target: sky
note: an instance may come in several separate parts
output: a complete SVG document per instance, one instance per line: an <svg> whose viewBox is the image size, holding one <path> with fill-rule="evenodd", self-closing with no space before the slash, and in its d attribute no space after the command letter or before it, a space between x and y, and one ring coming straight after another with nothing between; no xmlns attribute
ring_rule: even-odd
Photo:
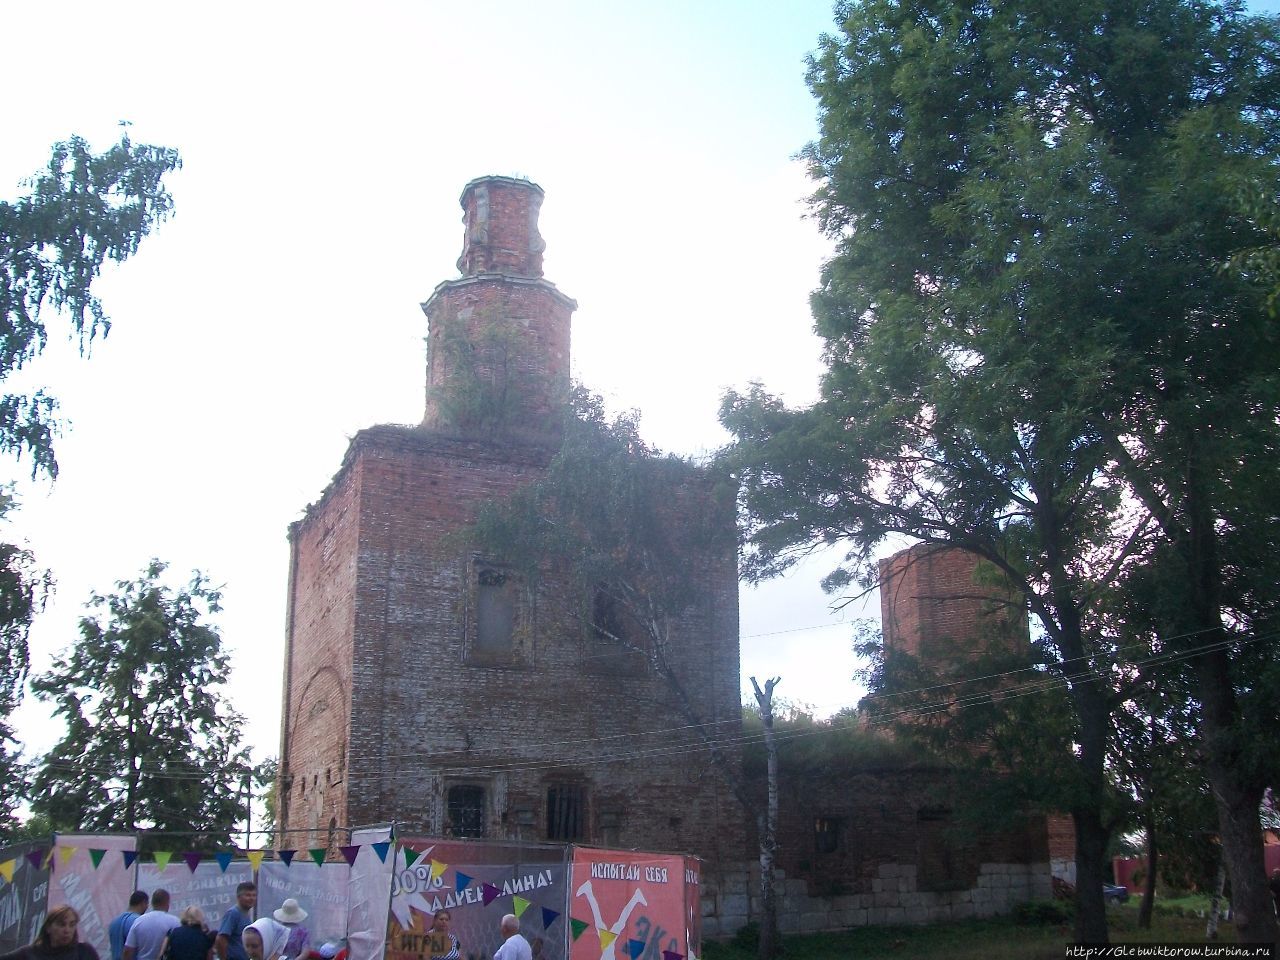
<svg viewBox="0 0 1280 960"><path fill-rule="evenodd" d="M177 147L185 165L170 181L176 213L98 285L114 327L85 360L77 355L62 318L50 316L51 346L22 376L22 386L44 386L61 401L60 478L31 484L22 463L2 466L19 485L20 509L0 533L25 540L58 584L31 637L35 673L76 639L85 601L161 558L179 582L197 567L225 588L220 627L234 665L227 689L258 760L277 753L288 563L287 527L325 488L355 431L379 423L418 423L423 413L426 321L419 306L439 282L456 276L462 236L459 196L466 181L485 174L526 176L544 187L545 276L576 301L572 373L617 410L639 409L646 438L666 450L700 457L727 441L715 415L722 391L758 380L796 404L813 398L820 367L807 301L829 247L805 212L810 185L796 154L816 133L816 109L804 83L804 58L832 22L829 0L621 4L593 2L481 3L259 4L9 3L0 16L8 42L0 70L6 96L0 195L11 197L47 162L51 145L76 133L105 149L128 120L133 140ZM826 714L858 700L848 612L834 613L817 583L829 565L818 560L783 581L741 590L742 676L782 676L779 696ZM32 757L62 734L49 704L28 698L16 719Z"/></svg>

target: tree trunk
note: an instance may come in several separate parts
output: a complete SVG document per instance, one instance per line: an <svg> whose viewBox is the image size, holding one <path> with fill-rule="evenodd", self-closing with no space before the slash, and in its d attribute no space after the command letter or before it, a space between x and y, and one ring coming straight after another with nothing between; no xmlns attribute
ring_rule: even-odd
<svg viewBox="0 0 1280 960"><path fill-rule="evenodd" d="M1225 883L1225 861L1220 860L1210 904L1205 934L1206 940L1216 940L1218 936L1218 931L1220 912L1220 905Z"/></svg>
<svg viewBox="0 0 1280 960"><path fill-rule="evenodd" d="M771 960L782 951L777 923L777 910L775 893L776 838L778 810L778 773L772 697L774 689L780 678L772 678L766 681L763 692L755 677L750 677L762 720L767 760L767 804L763 817L758 818L759 841L761 913L758 957L762 960Z"/></svg>
<svg viewBox="0 0 1280 960"><path fill-rule="evenodd" d="M1150 929L1152 918L1158 863L1158 852L1154 826L1154 815L1150 808L1150 800L1148 797L1148 808L1145 815L1146 853L1146 873L1143 886L1143 892L1138 921L1139 929Z"/></svg>

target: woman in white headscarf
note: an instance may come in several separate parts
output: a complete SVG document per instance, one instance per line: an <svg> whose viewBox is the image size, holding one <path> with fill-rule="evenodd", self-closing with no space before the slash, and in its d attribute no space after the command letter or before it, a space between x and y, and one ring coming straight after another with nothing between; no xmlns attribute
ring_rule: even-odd
<svg viewBox="0 0 1280 960"><path fill-rule="evenodd" d="M251 960L281 960L290 934L289 928L269 917L263 917L247 926L242 935L242 942Z"/></svg>

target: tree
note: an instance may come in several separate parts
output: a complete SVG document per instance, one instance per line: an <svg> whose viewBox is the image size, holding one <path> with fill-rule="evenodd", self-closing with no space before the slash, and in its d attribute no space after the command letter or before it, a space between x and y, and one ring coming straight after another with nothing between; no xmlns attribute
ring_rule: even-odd
<svg viewBox="0 0 1280 960"><path fill-rule="evenodd" d="M1244 940L1275 939L1274 918L1263 913L1260 836L1240 811L1258 808L1257 754L1244 744L1237 690L1246 686L1231 657L1246 646L1265 661L1276 649L1243 636L1254 614L1235 615L1223 602L1248 551L1276 542L1273 486L1280 351L1266 311L1267 285L1222 264L1267 240L1255 224L1231 209L1238 183L1260 184L1275 194L1277 46L1274 23L1243 17L1239 6L1172 0L1066 4L871 0L837 8L841 35L824 37L808 73L821 115L821 137L805 151L819 186L813 201L820 224L838 245L812 301L828 364L818 404L792 412L759 390L727 398L722 418L738 438L735 457L750 518L748 573L768 576L817 543L848 542L850 560L828 583L874 582L874 551L890 536L963 547L979 555L1024 595L1070 696L1083 789L1074 804L1079 885L1078 939L1106 938L1101 886L1107 828L1107 757L1117 636L1092 611L1161 542L1181 556L1186 610L1163 634L1194 650L1209 748L1201 756L1214 787ZM1257 598L1241 590L1240 608Z"/></svg>
<svg viewBox="0 0 1280 960"><path fill-rule="evenodd" d="M42 761L34 783L33 811L47 815L57 829L136 831L195 836L195 847L229 845L234 825L243 812L240 789L251 773L246 752L240 748L242 718L226 705L222 692L230 663L217 628L207 621L220 610L220 593L197 571L186 587L176 590L162 581L166 565L154 559L137 580L118 582L114 594L92 596L80 625L80 641L55 659L52 668L31 681L36 697L56 703L54 713L67 723L67 733Z"/></svg>
<svg viewBox="0 0 1280 960"><path fill-rule="evenodd" d="M97 336L107 336L111 322L92 288L107 260L122 262L136 252L144 236L172 213L172 200L163 177L182 166L177 150L132 142L127 134L102 154L94 154L79 136L54 145L48 170L29 181L30 194L12 202L0 201L0 380L7 379L44 351L49 336L43 317L47 308L66 313L83 354ZM0 452L31 456L33 473L58 474L52 443L57 431L56 400L41 391L30 395L11 393L0 395Z"/></svg>
<svg viewBox="0 0 1280 960"><path fill-rule="evenodd" d="M709 472L675 456L662 456L641 439L634 416L607 417L600 398L576 387L565 410L562 444L541 476L505 502L488 504L467 534L481 551L510 563L544 609L557 606L559 619L579 625L623 662L642 665L661 683L673 708L705 749L714 769L757 826L764 863L765 814L742 774L727 717L708 715L704 694L685 688L689 662L700 645L689 631L705 607L705 582L736 582L735 535L732 494ZM761 929L776 929L776 917L764 916ZM770 872L761 875L762 886L774 882ZM762 936L762 951L777 944Z"/></svg>

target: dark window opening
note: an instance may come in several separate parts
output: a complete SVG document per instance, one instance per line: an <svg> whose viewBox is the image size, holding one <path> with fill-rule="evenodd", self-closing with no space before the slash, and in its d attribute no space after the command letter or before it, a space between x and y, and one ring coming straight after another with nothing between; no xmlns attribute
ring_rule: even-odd
<svg viewBox="0 0 1280 960"><path fill-rule="evenodd" d="M588 635L594 642L588 646L586 668L592 672L631 675L644 672L646 665L645 655L638 649L637 636L640 632L625 607L607 587L601 585L596 588L592 597Z"/></svg>
<svg viewBox="0 0 1280 960"><path fill-rule="evenodd" d="M491 653L507 653L511 651L514 632L516 607L514 585L510 577L502 571L485 568L479 570L477 580L477 603L475 647L478 652Z"/></svg>
<svg viewBox="0 0 1280 960"><path fill-rule="evenodd" d="M469 785L457 785L449 788L447 798L447 816L449 823L449 834L454 837L469 838L483 838L485 834L485 790L483 786Z"/></svg>
<svg viewBox="0 0 1280 960"><path fill-rule="evenodd" d="M972 841L957 830L953 821L951 810L944 807L924 807L917 810L917 882L919 890L927 892L942 892L969 889L976 881L978 865Z"/></svg>
<svg viewBox="0 0 1280 960"><path fill-rule="evenodd" d="M585 823L585 792L583 787L575 785L557 785L549 788L547 792L547 839L555 841L576 841L584 838L583 828Z"/></svg>
<svg viewBox="0 0 1280 960"><path fill-rule="evenodd" d="M814 822L815 836L815 851L820 854L830 854L835 853L840 849L841 823L840 819L825 817L817 817Z"/></svg>

